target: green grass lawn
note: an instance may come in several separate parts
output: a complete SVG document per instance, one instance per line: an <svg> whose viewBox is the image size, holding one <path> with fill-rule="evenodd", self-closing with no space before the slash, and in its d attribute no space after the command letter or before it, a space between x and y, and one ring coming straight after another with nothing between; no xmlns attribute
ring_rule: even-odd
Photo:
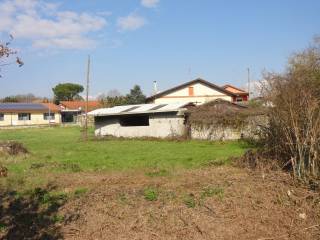
<svg viewBox="0 0 320 240"><path fill-rule="evenodd" d="M81 129L77 127L56 127L50 128L8 130L0 130L0 140L15 140L23 143L31 153L25 159L16 161L11 161L6 164L10 171L21 172L35 168L39 168L44 165L58 171L90 171L115 170L154 169L170 169L178 167L188 168L193 167L198 167L207 163L215 161L222 162L226 161L233 156L239 156L249 147L246 143L237 141L223 142L195 141L179 141L151 140L123 139L95 140L91 131L91 140L84 142L81 139Z"/></svg>
<svg viewBox="0 0 320 240"><path fill-rule="evenodd" d="M51 128L8 130L0 130L0 140L15 140L23 143L30 152L26 159L15 161L11 161L6 164L9 170L19 173L30 169L43 167L44 165L56 171L85 171L118 170L150 169L171 169L179 167L187 168L200 166L210 162L217 161L221 162L226 161L232 156L239 156L250 146L240 141L222 142L196 141L178 141L123 139L95 140L91 131L91 140L84 142L81 139L80 127L56 127Z"/></svg>

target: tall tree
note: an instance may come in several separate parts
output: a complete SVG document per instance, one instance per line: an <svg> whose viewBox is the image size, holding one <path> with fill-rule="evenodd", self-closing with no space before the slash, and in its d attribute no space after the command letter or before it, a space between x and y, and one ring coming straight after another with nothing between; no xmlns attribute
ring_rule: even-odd
<svg viewBox="0 0 320 240"><path fill-rule="evenodd" d="M129 94L126 95L127 100L127 104L140 104L145 103L146 97L143 93L139 85L134 85L133 89L131 89Z"/></svg>
<svg viewBox="0 0 320 240"><path fill-rule="evenodd" d="M61 101L66 101L79 100L83 98L78 94L84 91L84 87L82 85L71 83L63 83L57 85L52 89L54 93L54 96L56 104L57 104Z"/></svg>

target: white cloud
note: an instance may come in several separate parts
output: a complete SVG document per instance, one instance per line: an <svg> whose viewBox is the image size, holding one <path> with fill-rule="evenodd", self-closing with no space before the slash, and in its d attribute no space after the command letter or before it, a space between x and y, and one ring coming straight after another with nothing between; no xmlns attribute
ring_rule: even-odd
<svg viewBox="0 0 320 240"><path fill-rule="evenodd" d="M96 42L93 40L85 38L71 37L65 38L56 38L44 39L34 40L32 46L35 48L49 48L53 46L63 49L84 49L91 48L95 46L96 46Z"/></svg>
<svg viewBox="0 0 320 240"><path fill-rule="evenodd" d="M142 27L146 24L146 20L142 17L138 15L134 14L130 14L129 16L123 17L118 18L117 25L120 31L133 31L138 29Z"/></svg>
<svg viewBox="0 0 320 240"><path fill-rule="evenodd" d="M141 0L141 5L148 8L153 8L157 7L158 4L160 0Z"/></svg>
<svg viewBox="0 0 320 240"><path fill-rule="evenodd" d="M84 13L80 13L72 11L63 11L59 10L59 4L48 3L42 0L6 0L0 4L0 15L1 13L0 30L1 33L11 33L15 38L28 40L31 41L33 47L40 48L50 48L77 49L90 48L96 46L96 41L88 36L91 33L101 31L107 24L106 20L100 14Z"/></svg>

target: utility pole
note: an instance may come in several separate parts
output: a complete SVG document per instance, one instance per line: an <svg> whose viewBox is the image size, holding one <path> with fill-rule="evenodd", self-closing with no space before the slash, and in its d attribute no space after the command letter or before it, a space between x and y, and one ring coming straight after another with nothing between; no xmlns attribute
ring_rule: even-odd
<svg viewBox="0 0 320 240"><path fill-rule="evenodd" d="M89 86L90 70L90 55L88 55L87 65L87 69L86 84L86 95L85 112L85 116L84 133L83 138L86 142L88 139L88 104L89 90Z"/></svg>
<svg viewBox="0 0 320 240"><path fill-rule="evenodd" d="M250 68L247 68L247 72L248 84L248 92L250 98Z"/></svg>
<svg viewBox="0 0 320 240"><path fill-rule="evenodd" d="M48 113L49 117L48 115L49 123L49 128L51 125L51 116L50 103L50 99L48 99Z"/></svg>

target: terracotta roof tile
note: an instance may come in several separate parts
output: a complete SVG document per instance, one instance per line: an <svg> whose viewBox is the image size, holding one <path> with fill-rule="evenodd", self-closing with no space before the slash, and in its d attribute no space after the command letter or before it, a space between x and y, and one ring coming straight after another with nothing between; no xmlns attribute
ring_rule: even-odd
<svg viewBox="0 0 320 240"><path fill-rule="evenodd" d="M84 111L86 106L86 102L84 101L61 101L60 104L60 106L66 108L66 109L75 110L79 110L80 108ZM98 101L88 101L88 111L94 110L102 107L101 103Z"/></svg>
<svg viewBox="0 0 320 240"><path fill-rule="evenodd" d="M55 113L60 112L60 107L58 105L51 103L40 103L43 105L47 108L50 109L51 112L57 112Z"/></svg>

